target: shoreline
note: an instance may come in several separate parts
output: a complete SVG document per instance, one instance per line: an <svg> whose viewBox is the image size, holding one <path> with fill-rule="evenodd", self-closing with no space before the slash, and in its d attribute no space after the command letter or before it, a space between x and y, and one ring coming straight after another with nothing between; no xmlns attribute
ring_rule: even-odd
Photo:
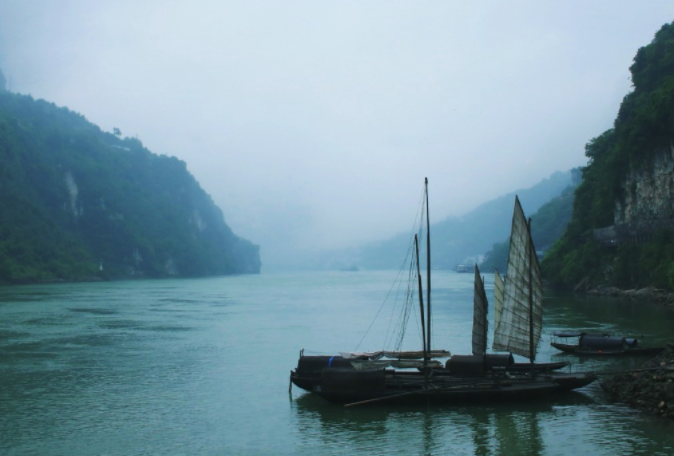
<svg viewBox="0 0 674 456"><path fill-rule="evenodd" d="M654 304L665 306L674 306L674 292L669 291L652 287L647 287L639 289L633 289L625 290L610 286L600 286L586 291L585 294L592 296L611 297L633 301L648 301Z"/></svg>
<svg viewBox="0 0 674 456"><path fill-rule="evenodd" d="M674 343L668 343L661 352L640 366L639 370L632 372L617 374L601 382L601 387L612 402L620 402L638 410L674 420Z"/></svg>

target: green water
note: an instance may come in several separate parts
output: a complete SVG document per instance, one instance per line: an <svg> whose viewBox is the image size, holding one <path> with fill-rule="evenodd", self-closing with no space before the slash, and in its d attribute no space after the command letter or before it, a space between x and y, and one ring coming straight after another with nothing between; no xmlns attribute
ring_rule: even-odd
<svg viewBox="0 0 674 456"><path fill-rule="evenodd" d="M275 274L204 279L28 286L0 288L0 455L76 455L387 454L567 455L674 455L674 424L607 402L597 382L571 395L523 405L391 408L384 406L343 409L295 388L289 394L289 374L302 347L309 353L380 349L396 313L381 304L390 294L395 272L335 272L331 273ZM674 340L674 312L659 307L625 304L606 299L547 298L544 334L537 361L572 361L571 369L603 372L639 366L641 359L579 359L553 352L548 334L557 329L588 328L641 336L643 345L655 345ZM472 317L472 275L438 271L433 277L434 347L469 354ZM418 329L412 324L407 336L411 349L418 338Z"/></svg>

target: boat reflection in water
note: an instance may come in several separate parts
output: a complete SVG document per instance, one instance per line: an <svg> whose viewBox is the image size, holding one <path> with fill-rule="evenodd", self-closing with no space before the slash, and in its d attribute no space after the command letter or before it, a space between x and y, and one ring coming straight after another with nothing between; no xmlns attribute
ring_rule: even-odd
<svg viewBox="0 0 674 456"><path fill-rule="evenodd" d="M374 405L356 410L347 408L328 406L315 395L304 394L291 402L298 434L303 442L300 451L315 451L330 454L433 454L450 451L454 454L496 455L535 455L554 454L554 450L561 452L569 436L567 431L578 432L574 426L560 426L559 417L565 415L574 420L582 420L579 405L593 405L592 399L580 392L573 392L553 399L515 405L509 404L498 404L484 407L464 406L394 406ZM405 448L398 445L402 439L406 442ZM391 447L392 442L398 442L397 447Z"/></svg>

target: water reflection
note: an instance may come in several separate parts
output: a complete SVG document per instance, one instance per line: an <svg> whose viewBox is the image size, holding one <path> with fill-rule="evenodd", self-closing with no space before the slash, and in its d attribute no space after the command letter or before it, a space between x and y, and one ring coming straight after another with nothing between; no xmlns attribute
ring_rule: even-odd
<svg viewBox="0 0 674 456"><path fill-rule="evenodd" d="M391 283L390 274L361 272L356 278L351 274L266 275L203 280L51 285L40 287L0 287L0 453L9 456L29 454L51 455L202 454L388 454L570 455L581 454L606 455L645 454L655 456L674 454L674 435L670 424L621 406L607 403L597 382L570 396L532 404L468 407L366 407L345 409L296 390L287 402L288 369L296 363L298 350L303 347L331 350L359 338L370 322L362 318L366 301L374 314ZM614 302L581 302L565 298L551 298L543 330L595 327L646 335L649 345L674 339L674 311L655 307L634 308ZM472 281L462 275L438 272L436 276L446 287L439 290L437 301L452 303L438 306L437 343L459 354L471 351L467 329L472 321ZM625 358L605 359L578 358L553 351L547 339L541 342L538 361L570 360L572 370L612 371L639 366L642 360Z"/></svg>
<svg viewBox="0 0 674 456"><path fill-rule="evenodd" d="M370 406L347 409L341 406L330 404L312 394L303 394L292 401L291 405L297 425L296 431L304 449L309 448L335 451L339 454L351 454L361 452L372 454L435 454L451 450L452 454L501 455L539 455L550 454L549 446L558 442L545 434L544 428L559 419L570 418L580 406L594 404L593 398L581 393L574 393L536 403L516 404L480 405L409 407ZM400 441L405 442L404 448L400 447Z"/></svg>
<svg viewBox="0 0 674 456"><path fill-rule="evenodd" d="M300 449L324 454L472 454L484 456L589 454L604 455L643 454L651 456L671 455L674 449L674 436L668 423L619 405L604 403L583 392L575 392L536 403L504 404L489 406L397 407L373 406L349 409L328 403L310 394L303 394L290 402Z"/></svg>

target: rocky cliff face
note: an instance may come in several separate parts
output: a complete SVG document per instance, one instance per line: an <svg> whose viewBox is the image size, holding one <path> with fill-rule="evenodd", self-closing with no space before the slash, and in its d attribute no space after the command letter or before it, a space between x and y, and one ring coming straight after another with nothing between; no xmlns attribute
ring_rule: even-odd
<svg viewBox="0 0 674 456"><path fill-rule="evenodd" d="M674 143L669 146L657 151L650 165L629 174L622 184L622 198L617 200L615 204L614 221L615 225L628 223L639 225L650 221L674 219Z"/></svg>

